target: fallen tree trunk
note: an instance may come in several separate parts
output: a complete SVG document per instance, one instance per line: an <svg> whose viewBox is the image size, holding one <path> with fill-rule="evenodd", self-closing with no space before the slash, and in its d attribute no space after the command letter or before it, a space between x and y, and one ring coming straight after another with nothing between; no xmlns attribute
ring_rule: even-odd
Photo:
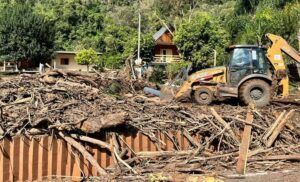
<svg viewBox="0 0 300 182"><path fill-rule="evenodd" d="M102 129L110 128L115 127L119 125L124 124L126 120L126 112L119 112L121 113L108 114L103 116L91 117L87 119L81 123L77 124L77 128L87 133L94 133L99 131Z"/></svg>
<svg viewBox="0 0 300 182"><path fill-rule="evenodd" d="M160 157L164 157L168 156L169 157L173 156L188 155L192 154L195 151L191 150L186 150L188 151L160 151L146 152L148 151L142 152L138 152L135 154L139 157L143 158Z"/></svg>
<svg viewBox="0 0 300 182"><path fill-rule="evenodd" d="M107 173L103 168L102 169L98 163L88 151L79 143L73 139L73 138L66 135L62 132L60 130L59 134L64 140L79 151L83 156L86 159L90 162L90 164L94 166L99 174L102 175L107 175Z"/></svg>
<svg viewBox="0 0 300 182"><path fill-rule="evenodd" d="M293 154L291 155L283 155L273 156L269 156L261 158L251 158L247 161L249 162L262 161L266 161L281 160L287 160L296 161L300 161L300 154Z"/></svg>
<svg viewBox="0 0 300 182"><path fill-rule="evenodd" d="M111 145L107 143L100 140L99 140L89 137L76 134L71 134L71 137L78 139L82 141L88 142L99 146L107 149L110 151L111 151Z"/></svg>

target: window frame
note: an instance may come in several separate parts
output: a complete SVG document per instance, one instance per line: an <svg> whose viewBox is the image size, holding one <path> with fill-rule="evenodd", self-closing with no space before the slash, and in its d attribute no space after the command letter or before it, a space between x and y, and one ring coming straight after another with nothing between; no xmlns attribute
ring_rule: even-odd
<svg viewBox="0 0 300 182"><path fill-rule="evenodd" d="M60 58L60 65L69 65L70 63L69 58Z"/></svg>

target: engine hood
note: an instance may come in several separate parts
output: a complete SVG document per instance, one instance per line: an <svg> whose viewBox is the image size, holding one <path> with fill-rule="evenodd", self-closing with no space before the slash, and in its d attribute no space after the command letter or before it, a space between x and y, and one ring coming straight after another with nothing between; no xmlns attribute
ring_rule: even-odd
<svg viewBox="0 0 300 182"><path fill-rule="evenodd" d="M191 75L190 75L188 80L194 82L195 80L207 77L211 77L211 76L213 77L217 75L224 75L225 72L226 74L226 67L224 66L219 66L221 67L217 67L211 68L203 69L194 73Z"/></svg>

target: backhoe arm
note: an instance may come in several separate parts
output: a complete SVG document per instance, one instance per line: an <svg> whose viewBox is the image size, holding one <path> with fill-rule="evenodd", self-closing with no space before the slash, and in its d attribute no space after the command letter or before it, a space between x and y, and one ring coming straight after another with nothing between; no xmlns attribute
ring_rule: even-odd
<svg viewBox="0 0 300 182"><path fill-rule="evenodd" d="M267 54L267 56L274 68L276 72L276 76L280 79L281 79L280 84L283 88L282 95L283 97L287 97L289 93L289 81L288 77L286 73L286 66L283 59L282 52L283 52L297 62L300 63L300 56L298 52L292 47L288 44L286 40L279 36L272 34L268 34L266 35L272 42L272 46L268 49Z"/></svg>
<svg viewBox="0 0 300 182"><path fill-rule="evenodd" d="M286 55L287 55L297 62L300 63L300 54L292 47L287 43L287 41L280 36L279 36L272 34L267 34L267 36L272 42L273 43L271 47L269 48L268 53L270 53L272 55L276 56L276 53L280 53L280 55L282 50ZM283 59L282 62L283 64ZM276 66L275 64L274 67Z"/></svg>

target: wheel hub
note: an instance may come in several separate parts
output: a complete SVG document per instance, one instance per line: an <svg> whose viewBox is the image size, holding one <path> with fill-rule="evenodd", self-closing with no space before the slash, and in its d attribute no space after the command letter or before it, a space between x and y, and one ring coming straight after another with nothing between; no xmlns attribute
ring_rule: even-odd
<svg viewBox="0 0 300 182"><path fill-rule="evenodd" d="M197 102L198 103L202 105L207 105L211 103L213 99L213 95L211 91L210 90L210 89L203 87L195 91L194 96L194 97Z"/></svg>
<svg viewBox="0 0 300 182"><path fill-rule="evenodd" d="M207 100L209 97L210 96L206 93L204 92L200 94L200 98L203 100Z"/></svg>
<svg viewBox="0 0 300 182"><path fill-rule="evenodd" d="M259 88L255 88L251 90L250 93L250 97L255 100L258 100L262 98L263 97L263 93L262 89Z"/></svg>

